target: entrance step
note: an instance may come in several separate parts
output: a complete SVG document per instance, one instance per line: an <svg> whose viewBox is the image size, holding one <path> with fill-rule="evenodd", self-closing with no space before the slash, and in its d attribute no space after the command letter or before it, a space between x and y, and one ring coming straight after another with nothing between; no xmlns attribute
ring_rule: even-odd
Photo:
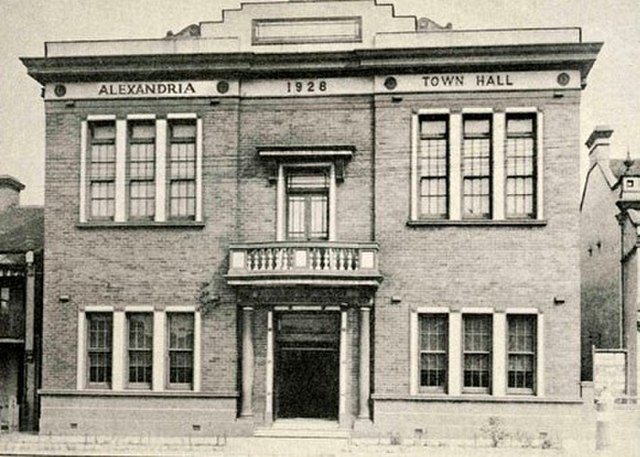
<svg viewBox="0 0 640 457"><path fill-rule="evenodd" d="M289 438L306 438L347 439L351 436L348 430L340 429L337 421L310 419L282 419L274 422L271 427L259 427L254 430L254 437Z"/></svg>

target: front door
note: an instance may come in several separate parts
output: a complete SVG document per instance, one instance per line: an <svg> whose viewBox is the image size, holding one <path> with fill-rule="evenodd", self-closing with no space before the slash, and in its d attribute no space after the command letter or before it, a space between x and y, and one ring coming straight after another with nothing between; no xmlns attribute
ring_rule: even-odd
<svg viewBox="0 0 640 457"><path fill-rule="evenodd" d="M340 320L339 313L312 313L290 312L277 315L276 340L277 348L275 369L276 375L275 418L311 418L338 419L339 387L339 342Z"/></svg>

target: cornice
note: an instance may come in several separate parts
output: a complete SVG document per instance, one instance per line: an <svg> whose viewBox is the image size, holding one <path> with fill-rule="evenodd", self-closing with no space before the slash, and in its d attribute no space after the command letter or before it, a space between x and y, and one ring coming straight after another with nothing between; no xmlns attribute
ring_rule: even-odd
<svg viewBox="0 0 640 457"><path fill-rule="evenodd" d="M76 57L22 58L22 62L28 69L28 74L40 83L60 82L171 79L207 79L219 77L261 77L318 76L360 76L384 73L420 73L428 71L447 71L518 70L579 69L584 81L592 66L603 43L570 43L547 45L487 46L452 48L380 49L290 54L235 53L229 54L182 54L127 56L86 56Z"/></svg>

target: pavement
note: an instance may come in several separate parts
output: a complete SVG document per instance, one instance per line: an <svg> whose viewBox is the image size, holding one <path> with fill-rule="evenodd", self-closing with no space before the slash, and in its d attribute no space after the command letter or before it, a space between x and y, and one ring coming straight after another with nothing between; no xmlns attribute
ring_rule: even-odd
<svg viewBox="0 0 640 457"><path fill-rule="evenodd" d="M148 437L52 436L6 433L0 435L0 456L95 457L185 457L189 456L198 457L206 456L223 457L371 457L455 457L462 456L485 457L584 457L640 457L640 433L631 439L617 440L607 450L595 451L595 441L553 441L550 448L542 448L541 443L535 441L507 440L494 449L488 441L445 441L409 439L399 441L390 438L366 439L343 439L206 437L190 438Z"/></svg>

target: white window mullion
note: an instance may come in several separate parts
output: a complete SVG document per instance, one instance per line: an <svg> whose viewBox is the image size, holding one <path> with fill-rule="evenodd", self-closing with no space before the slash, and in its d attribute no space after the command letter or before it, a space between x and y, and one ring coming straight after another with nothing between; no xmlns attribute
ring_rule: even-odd
<svg viewBox="0 0 640 457"><path fill-rule="evenodd" d="M166 119L158 119L156 122L156 137L155 141L156 155L155 176L156 174L155 189L156 196L155 203L155 220L159 222L166 222L166 164L167 142L167 123Z"/></svg>
<svg viewBox="0 0 640 457"><path fill-rule="evenodd" d="M410 175L410 219L414 221L418 219L418 203L419 199L418 188L418 148L419 126L419 117L417 113L414 113L412 117L411 126L411 152Z"/></svg>
<svg viewBox="0 0 640 457"><path fill-rule="evenodd" d="M194 312L194 337L193 360L193 391L198 392L201 390L201 316L200 312Z"/></svg>
<svg viewBox="0 0 640 457"><path fill-rule="evenodd" d="M492 184L492 207L493 219L502 221L505 217L505 205L504 201L505 189L505 159L504 150L506 127L504 112L493 112L493 126L492 138L493 148L492 173L493 177Z"/></svg>
<svg viewBox="0 0 640 457"><path fill-rule="evenodd" d="M508 340L506 320L506 314L503 312L495 312L493 315L493 355L492 394L495 396L506 396L506 375L507 377L506 366L507 360L506 347Z"/></svg>
<svg viewBox="0 0 640 457"><path fill-rule="evenodd" d="M165 362L166 358L165 354L166 328L166 315L164 311L160 310L156 310L153 314L153 342L152 363L153 367L152 372L152 391L163 391L165 386Z"/></svg>
<svg viewBox="0 0 640 457"><path fill-rule="evenodd" d="M125 376L128 371L125 366L126 346L125 342L126 334L126 322L124 309L113 312L112 328L112 389L116 391L120 391L124 390L125 384Z"/></svg>
<svg viewBox="0 0 640 457"><path fill-rule="evenodd" d="M337 211L336 204L336 179L335 164L331 164L330 169L330 175L328 203L329 205L329 230L328 237L329 241L336 241L336 215Z"/></svg>
<svg viewBox="0 0 640 457"><path fill-rule="evenodd" d="M81 126L81 143L80 166L79 208L79 220L81 224L87 222L87 207L86 203L87 185L87 163L88 129L88 121L82 121Z"/></svg>
<svg viewBox="0 0 640 457"><path fill-rule="evenodd" d="M203 200L202 202L203 194L203 177L202 179L203 171L203 121L201 117L196 120L196 201L195 220L199 222L203 220Z"/></svg>
<svg viewBox="0 0 640 457"><path fill-rule="evenodd" d="M535 388L537 397L544 397L545 395L544 359L544 314L540 313L537 316L536 328L537 326L536 345L536 384Z"/></svg>
<svg viewBox="0 0 640 457"><path fill-rule="evenodd" d="M420 373L420 362L419 331L419 314L416 312L411 312L410 317L410 340L409 342L410 346L409 350L410 350L410 394L415 396L418 392L418 388Z"/></svg>
<svg viewBox="0 0 640 457"><path fill-rule="evenodd" d="M87 348L86 339L87 341L86 332L86 316L84 311L80 310L78 314L77 355L77 390L83 390L86 386L86 370Z"/></svg>
<svg viewBox="0 0 640 457"><path fill-rule="evenodd" d="M544 151L543 147L544 121L542 111L537 111L536 124L537 128L536 135L536 162L537 160L536 169L536 219L544 219L544 200L543 196L544 188Z"/></svg>
<svg viewBox="0 0 640 457"><path fill-rule="evenodd" d="M118 119L116 122L116 166L115 189L115 222L124 222L126 219L126 180L127 138L127 123L126 119Z"/></svg>
<svg viewBox="0 0 640 457"><path fill-rule="evenodd" d="M448 368L449 375L448 382L448 395L457 396L461 394L462 368L462 359L461 355L462 351L462 313L453 311L449 315L449 348L448 353L449 357Z"/></svg>
<svg viewBox="0 0 640 457"><path fill-rule="evenodd" d="M276 210L277 211L276 218L276 241L282 241L285 239L285 221L286 213L285 209L286 205L285 186L284 166L282 164L278 164L277 190L276 191L277 195Z"/></svg>
<svg viewBox="0 0 640 457"><path fill-rule="evenodd" d="M462 149L461 145L462 123L462 113L453 113L450 115L449 136L449 214L451 220L461 220L461 202L462 198L461 173L461 157Z"/></svg>

